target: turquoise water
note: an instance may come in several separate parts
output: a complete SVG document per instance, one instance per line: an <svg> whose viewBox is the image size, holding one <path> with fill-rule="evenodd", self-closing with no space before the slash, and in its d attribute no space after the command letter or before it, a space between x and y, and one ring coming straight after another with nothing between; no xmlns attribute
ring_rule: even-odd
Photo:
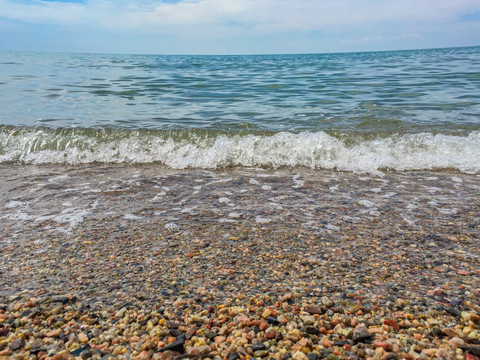
<svg viewBox="0 0 480 360"><path fill-rule="evenodd" d="M112 55L0 52L0 163L143 163L156 162L174 168L220 168L228 166L295 167L327 168L363 172L452 168L475 173L480 172L480 47L466 48L337 54L242 56L188 56Z"/></svg>

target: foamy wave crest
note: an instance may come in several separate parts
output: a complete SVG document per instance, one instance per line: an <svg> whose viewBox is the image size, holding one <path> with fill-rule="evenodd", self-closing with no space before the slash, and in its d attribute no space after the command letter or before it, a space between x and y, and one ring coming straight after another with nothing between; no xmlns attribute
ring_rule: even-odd
<svg viewBox="0 0 480 360"><path fill-rule="evenodd" d="M465 136L425 133L397 135L370 140L358 138L335 137L324 132L314 132L296 133L282 132L268 135L248 134L207 134L199 135L194 132L174 136L166 132L115 130L70 129L61 131L57 130L32 128L5 128L0 128L0 163L17 162L28 164L56 163L60 164L105 163L159 163L174 169L193 168L213 169L227 167L308 167L316 169L334 169L365 173L377 173L387 170L457 169L469 173L480 173L480 132L472 132Z"/></svg>

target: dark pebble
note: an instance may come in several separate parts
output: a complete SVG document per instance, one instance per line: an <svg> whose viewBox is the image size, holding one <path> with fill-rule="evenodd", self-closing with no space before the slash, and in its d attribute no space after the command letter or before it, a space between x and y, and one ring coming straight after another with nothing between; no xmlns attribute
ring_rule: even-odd
<svg viewBox="0 0 480 360"><path fill-rule="evenodd" d="M258 342L251 346L252 351L265 350L266 348L265 344L262 342Z"/></svg>
<svg viewBox="0 0 480 360"><path fill-rule="evenodd" d="M233 353L229 355L228 360L239 360L240 358L240 357L237 353Z"/></svg>
<svg viewBox="0 0 480 360"><path fill-rule="evenodd" d="M320 334L320 330L317 328L313 326L307 326L304 328L304 332L308 334L314 335L318 335Z"/></svg>
<svg viewBox="0 0 480 360"><path fill-rule="evenodd" d="M87 344L82 347L75 350L71 351L71 355L76 356L74 357L79 356L80 356L80 355L83 351L88 350L90 349L90 345L88 344Z"/></svg>
<svg viewBox="0 0 480 360"><path fill-rule="evenodd" d="M319 360L320 358L317 353L311 352L313 353L310 353L306 355L308 359L309 360Z"/></svg>
<svg viewBox="0 0 480 360"><path fill-rule="evenodd" d="M387 356L382 358L382 360L396 360L398 359L398 355L394 353L389 353Z"/></svg>
<svg viewBox="0 0 480 360"><path fill-rule="evenodd" d="M57 296L52 299L52 302L56 302L64 304L68 303L70 299L68 297L64 296Z"/></svg>
<svg viewBox="0 0 480 360"><path fill-rule="evenodd" d="M211 340L215 338L218 334L217 333L210 330L206 330L203 335L207 338Z"/></svg>
<svg viewBox="0 0 480 360"><path fill-rule="evenodd" d="M342 341L337 341L333 343L333 346L337 346L341 347L347 344L350 344L350 341L346 340L340 340Z"/></svg>
<svg viewBox="0 0 480 360"><path fill-rule="evenodd" d="M453 307L445 307L444 311L453 316L460 317L461 315L461 311Z"/></svg>
<svg viewBox="0 0 480 360"><path fill-rule="evenodd" d="M44 344L43 341L39 340L37 340L31 347L29 351L31 354L35 354L35 355L40 352L45 351L46 353L47 349Z"/></svg>
<svg viewBox="0 0 480 360"><path fill-rule="evenodd" d="M94 354L91 349L87 350L83 350L80 354L80 357L85 360L86 359L87 359L91 358Z"/></svg>
<svg viewBox="0 0 480 360"><path fill-rule="evenodd" d="M184 345L185 337L181 337L174 342L164 347L159 349L158 352L163 352L168 350L180 353L180 354L184 354L185 352Z"/></svg>
<svg viewBox="0 0 480 360"><path fill-rule="evenodd" d="M180 324L176 321L168 321L167 324L168 329L178 329L179 325Z"/></svg>
<svg viewBox="0 0 480 360"><path fill-rule="evenodd" d="M462 304L463 302L463 300L459 299L452 299L450 302L450 303L452 307L456 307Z"/></svg>
<svg viewBox="0 0 480 360"><path fill-rule="evenodd" d="M438 338L440 338L444 337L444 334L439 327L434 327L432 330L433 334Z"/></svg>
<svg viewBox="0 0 480 360"><path fill-rule="evenodd" d="M178 326L177 328L172 328L171 327L170 332L173 337L178 337L182 335L182 334L178 329L177 331Z"/></svg>
<svg viewBox="0 0 480 360"><path fill-rule="evenodd" d="M18 338L11 343L10 348L13 351L23 348L23 347L25 344L25 340L22 338Z"/></svg>
<svg viewBox="0 0 480 360"><path fill-rule="evenodd" d="M268 316L267 319L266 319L269 324L274 325L279 325L280 323L280 321L276 318L272 316Z"/></svg>
<svg viewBox="0 0 480 360"><path fill-rule="evenodd" d="M480 346L460 346L461 349L465 352L467 352L474 356L480 357Z"/></svg>
<svg viewBox="0 0 480 360"><path fill-rule="evenodd" d="M365 331L357 331L359 332L354 331L353 336L353 340L354 344L360 343L364 343L369 344L373 343L374 337L375 336Z"/></svg>
<svg viewBox="0 0 480 360"><path fill-rule="evenodd" d="M9 327L5 326L1 329L0 330L0 337L2 336L6 336L9 332Z"/></svg>

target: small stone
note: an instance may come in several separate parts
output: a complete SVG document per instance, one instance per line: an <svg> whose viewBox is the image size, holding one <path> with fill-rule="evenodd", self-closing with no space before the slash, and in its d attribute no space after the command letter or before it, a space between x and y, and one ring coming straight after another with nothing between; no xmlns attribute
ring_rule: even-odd
<svg viewBox="0 0 480 360"><path fill-rule="evenodd" d="M311 315L317 314L321 314L324 312L319 308L311 305L304 307L304 311L308 312Z"/></svg>
<svg viewBox="0 0 480 360"><path fill-rule="evenodd" d="M120 309L115 313L115 317L118 318L119 318L123 316L127 309L124 307Z"/></svg>
<svg viewBox="0 0 480 360"><path fill-rule="evenodd" d="M386 351L391 351L392 349L392 347L388 342L384 341L377 341L372 344L377 348L382 348Z"/></svg>
<svg viewBox="0 0 480 360"><path fill-rule="evenodd" d="M258 342L254 344L253 344L251 348L252 348L252 352L253 351L256 352L254 351L264 350L266 349L266 345L262 342Z"/></svg>
<svg viewBox="0 0 480 360"><path fill-rule="evenodd" d="M0 328L0 337L5 336L9 333L9 328L8 326L4 326L1 330Z"/></svg>
<svg viewBox="0 0 480 360"><path fill-rule="evenodd" d="M264 357L268 356L269 353L268 350L258 350L253 353L254 357Z"/></svg>
<svg viewBox="0 0 480 360"><path fill-rule="evenodd" d="M71 360L75 359L75 357L69 353L63 353L59 354L55 354L51 359L52 360Z"/></svg>
<svg viewBox="0 0 480 360"><path fill-rule="evenodd" d="M280 323L280 321L276 318L272 316L268 316L267 318L267 322L270 324L276 326L274 325L279 325Z"/></svg>
<svg viewBox="0 0 480 360"><path fill-rule="evenodd" d="M422 350L422 354L424 354L429 357L434 357L436 354L437 353L437 349L433 348L429 348L431 349L424 349Z"/></svg>
<svg viewBox="0 0 480 360"><path fill-rule="evenodd" d="M227 360L239 360L240 358L240 357L237 353L233 353L231 354L230 354Z"/></svg>
<svg viewBox="0 0 480 360"><path fill-rule="evenodd" d="M156 343L152 340L146 340L141 346L141 350L144 351L152 350L156 348Z"/></svg>
<svg viewBox="0 0 480 360"><path fill-rule="evenodd" d="M161 353L161 360L172 360L178 353L174 351L168 350L167 350ZM200 355L199 352L198 355ZM192 352L193 354L193 351Z"/></svg>
<svg viewBox="0 0 480 360"><path fill-rule="evenodd" d="M25 343L25 340L22 338L18 338L12 342L10 346L10 350L15 351L24 347Z"/></svg>
<svg viewBox="0 0 480 360"><path fill-rule="evenodd" d="M272 310L268 308L267 308L263 311L262 316L265 319L269 317L270 315L271 317L272 311Z"/></svg>
<svg viewBox="0 0 480 360"><path fill-rule="evenodd" d="M259 325L260 332L261 331L265 331L269 326L267 325L269 324L264 321L262 321Z"/></svg>
<svg viewBox="0 0 480 360"><path fill-rule="evenodd" d="M87 343L88 341L88 337L83 333L79 333L78 335L78 339L80 343Z"/></svg>
<svg viewBox="0 0 480 360"><path fill-rule="evenodd" d="M227 339L223 336L216 336L214 339L215 344L219 345L220 344L224 343L226 340Z"/></svg>
<svg viewBox="0 0 480 360"><path fill-rule="evenodd" d="M58 337L59 333L60 335L61 330L59 329L55 329L53 330L52 330L46 333L45 336L48 337L53 338Z"/></svg>
<svg viewBox="0 0 480 360"><path fill-rule="evenodd" d="M60 303L65 304L71 300L66 296L57 296L52 299L52 302L56 302Z"/></svg>
<svg viewBox="0 0 480 360"><path fill-rule="evenodd" d="M274 339L276 335L276 332L272 329L270 330L268 330L265 334L265 338L270 339Z"/></svg>
<svg viewBox="0 0 480 360"><path fill-rule="evenodd" d="M36 354L42 351L47 351L47 349L42 340L36 340L31 346L31 347L29 350L31 354Z"/></svg>
<svg viewBox="0 0 480 360"><path fill-rule="evenodd" d="M149 352L145 351L142 351L140 354L135 357L135 360L150 360L151 357Z"/></svg>
<svg viewBox="0 0 480 360"><path fill-rule="evenodd" d="M334 302L332 300L325 296L324 295L321 299L322 304L326 306L327 307L332 307L334 306Z"/></svg>
<svg viewBox="0 0 480 360"><path fill-rule="evenodd" d="M304 330L305 333L313 335L318 335L320 334L320 330L316 327L312 326L306 326Z"/></svg>
<svg viewBox="0 0 480 360"><path fill-rule="evenodd" d="M178 337L177 340L170 344L166 346L159 349L158 348L158 352L164 352L168 350L169 351L177 352L181 354L184 354L185 352L184 345L185 337L181 336L182 337Z"/></svg>
<svg viewBox="0 0 480 360"><path fill-rule="evenodd" d="M373 343L374 335L368 332L366 328L362 326L357 329L355 329L352 335L352 339L355 344L358 343L365 343L369 344Z"/></svg>
<svg viewBox="0 0 480 360"><path fill-rule="evenodd" d="M294 360L308 360L307 356L302 352L300 351L295 351L294 353L293 351L292 358Z"/></svg>
<svg viewBox="0 0 480 360"><path fill-rule="evenodd" d="M72 355L75 356L75 357L80 355L83 351L91 349L89 348L91 347L87 344L82 347L77 349L76 349L72 351L71 352Z"/></svg>
<svg viewBox="0 0 480 360"><path fill-rule="evenodd" d="M302 316L301 318L304 325L313 325L315 323L315 319L313 315L312 317L311 315L309 316Z"/></svg>
<svg viewBox="0 0 480 360"><path fill-rule="evenodd" d="M392 319L387 319L382 322L386 325L393 327L397 332L400 330L398 323L397 324L396 320Z"/></svg>
<svg viewBox="0 0 480 360"><path fill-rule="evenodd" d="M92 353L91 349L86 349L88 350L84 350L80 353L80 357L84 360L89 359L91 356L92 358Z"/></svg>
<svg viewBox="0 0 480 360"><path fill-rule="evenodd" d="M452 328L445 328L441 330L443 334L449 337L450 338L457 336L458 336L458 334L456 330Z"/></svg>

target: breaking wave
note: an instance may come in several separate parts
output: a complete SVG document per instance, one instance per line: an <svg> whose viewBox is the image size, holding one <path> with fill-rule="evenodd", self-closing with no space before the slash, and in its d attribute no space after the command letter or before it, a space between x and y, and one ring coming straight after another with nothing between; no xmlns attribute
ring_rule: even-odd
<svg viewBox="0 0 480 360"><path fill-rule="evenodd" d="M468 173L480 173L480 132L475 131L462 136L458 135L425 133L379 135L375 137L350 134L330 134L322 131L295 133L286 132L270 133L226 133L195 130L162 131L144 130L67 128L59 129L5 126L0 126L0 163L46 164L125 163L158 163L174 169L194 168L215 169L230 167L263 167L268 168L291 167L307 167L315 169L332 169L365 173L376 173L388 171L455 169Z"/></svg>

